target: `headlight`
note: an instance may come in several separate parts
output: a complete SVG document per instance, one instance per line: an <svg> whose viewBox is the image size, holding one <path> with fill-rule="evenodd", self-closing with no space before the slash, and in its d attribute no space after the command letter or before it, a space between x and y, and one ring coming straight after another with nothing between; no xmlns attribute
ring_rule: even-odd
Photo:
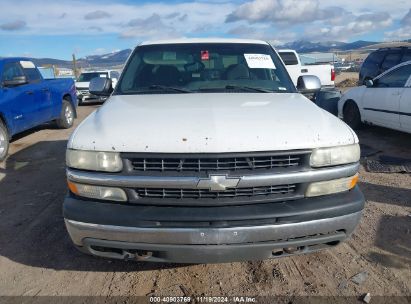
<svg viewBox="0 0 411 304"><path fill-rule="evenodd" d="M118 172L122 170L123 166L121 158L119 153L115 152L104 152L88 151L76 150L68 149L66 153L66 163L68 167L72 168L88 170L97 171L114 172Z"/></svg>
<svg viewBox="0 0 411 304"><path fill-rule="evenodd" d="M311 167L318 167L333 166L338 165L358 162L360 158L360 149L359 144L355 144L351 145L339 146L334 147L314 149L311 155L310 162Z"/></svg>
<svg viewBox="0 0 411 304"><path fill-rule="evenodd" d="M358 174L350 177L326 181L311 183L308 187L306 191L306 197L311 197L324 195L336 193L350 190L350 189L354 188L358 181Z"/></svg>
<svg viewBox="0 0 411 304"><path fill-rule="evenodd" d="M68 180L68 184L70 191L79 196L95 199L115 201L127 201L127 196L124 190L118 188L98 186L74 183Z"/></svg>

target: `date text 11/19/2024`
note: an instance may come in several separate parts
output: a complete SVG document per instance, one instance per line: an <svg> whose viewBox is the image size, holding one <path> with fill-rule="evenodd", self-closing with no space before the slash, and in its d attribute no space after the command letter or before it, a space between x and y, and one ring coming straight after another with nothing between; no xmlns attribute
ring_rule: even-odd
<svg viewBox="0 0 411 304"><path fill-rule="evenodd" d="M153 296L149 298L150 303L191 303L191 301L195 299L195 302L200 303L257 303L255 297L241 296L225 297L227 296L205 296L191 297L187 296L181 297L183 296Z"/></svg>

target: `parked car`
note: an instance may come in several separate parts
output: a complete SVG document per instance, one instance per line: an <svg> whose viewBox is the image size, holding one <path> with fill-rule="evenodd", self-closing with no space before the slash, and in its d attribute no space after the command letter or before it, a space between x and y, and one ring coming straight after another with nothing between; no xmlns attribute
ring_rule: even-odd
<svg viewBox="0 0 411 304"><path fill-rule="evenodd" d="M83 252L102 257L161 262L196 263L264 259L310 252L335 246L347 238L358 224L364 205L364 198L357 186L360 153L357 136L343 121L318 107L297 91L280 58L268 43L256 40L218 39L185 39L141 43L132 53L113 92L110 79L96 78L90 82L91 94L110 96L105 104L83 121L69 140L66 155L69 193L64 202L63 212L67 229L75 246ZM298 79L298 90L304 94L321 89L318 77L305 75Z"/></svg>
<svg viewBox="0 0 411 304"><path fill-rule="evenodd" d="M295 86L297 85L298 78L302 75L312 75L316 76L320 79L322 87L334 87L335 73L334 66L330 64L317 64L303 65L300 60L298 53L294 50L278 50L278 53L286 66L287 70L290 75Z"/></svg>
<svg viewBox="0 0 411 304"><path fill-rule="evenodd" d="M403 62L411 60L411 47L396 47L394 48L382 48L371 53L368 56L361 66L359 76L359 85L364 85L367 80L373 79L385 71Z"/></svg>
<svg viewBox="0 0 411 304"><path fill-rule="evenodd" d="M55 121L58 127L63 128L70 128L73 124L76 113L77 99L74 81L70 79L58 79L44 80L35 65L30 60L23 58L0 58L0 65L0 161L6 157L8 151L10 138L18 133L50 121Z"/></svg>
<svg viewBox="0 0 411 304"><path fill-rule="evenodd" d="M337 73L339 73L343 71L348 71L352 69L354 65L353 63L349 62L337 62L335 63L334 64L334 68Z"/></svg>
<svg viewBox="0 0 411 304"><path fill-rule="evenodd" d="M348 125L355 129L359 128L364 123L381 126L410 133L411 133L411 61L407 61L390 69L372 80L366 80L366 86L356 87L346 92L339 101L339 117L343 119Z"/></svg>
<svg viewBox="0 0 411 304"><path fill-rule="evenodd" d="M95 96L89 93L89 84L91 80L96 77L109 78L111 79L113 86L115 86L118 80L119 76L119 72L114 70L102 70L100 71L92 71L82 72L76 82L77 96L79 103L80 104L84 103L88 101L94 101L99 100L103 101L106 99L99 96Z"/></svg>

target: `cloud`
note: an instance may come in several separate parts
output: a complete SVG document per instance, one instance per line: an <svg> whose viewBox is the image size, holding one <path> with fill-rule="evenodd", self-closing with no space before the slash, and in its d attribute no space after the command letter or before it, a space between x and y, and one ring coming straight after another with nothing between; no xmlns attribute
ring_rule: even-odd
<svg viewBox="0 0 411 304"><path fill-rule="evenodd" d="M17 1L3 0L2 5L8 8L0 10L0 29L3 35L28 35L33 36L56 35L60 36L69 35L82 40L81 36L88 35L102 36L107 35L130 39L133 44L140 40L174 37L215 36L237 36L247 38L257 38L272 41L287 42L291 39L309 39L313 41L332 40L349 40L361 35L361 39L371 31L376 37L382 37L385 31L402 37L406 35L406 28L411 17L409 1L399 0L387 6L387 0L332 0L219 0L205 1L201 0L165 1L160 0L150 1L104 1L104 7L99 0L21 0ZM17 28L20 26L7 26L16 22L16 20L27 23L18 31L4 28ZM69 27L61 18L71 21ZM380 10L386 14L381 14Z"/></svg>
<svg viewBox="0 0 411 304"><path fill-rule="evenodd" d="M336 40L343 41L356 36L364 34L387 27L391 25L393 21L391 17L388 13L384 12L379 12L375 13L368 13L353 17L352 20L348 20L342 24L331 26L324 26L320 28L316 28L312 26L306 29L305 36L310 39L318 41L331 40Z"/></svg>
<svg viewBox="0 0 411 304"><path fill-rule="evenodd" d="M146 18L136 18L131 20L126 24L129 28L121 33L120 36L122 38L139 38L144 39L149 38L151 39L164 38L172 36L177 36L175 29L170 26L168 26L164 23L163 19L160 15L155 13L150 16Z"/></svg>
<svg viewBox="0 0 411 304"><path fill-rule="evenodd" d="M164 26L163 22L162 24L162 19L160 15L156 14L152 14L150 17L146 18L138 18L130 20L127 24L127 26L134 27L149 27Z"/></svg>
<svg viewBox="0 0 411 304"><path fill-rule="evenodd" d="M92 20L108 18L112 15L104 11L100 10L96 10L96 11L91 12L85 15L84 18L84 19L88 20Z"/></svg>
<svg viewBox="0 0 411 304"><path fill-rule="evenodd" d="M401 23L402 26L411 26L411 8L408 12L403 18L400 23ZM410 34L411 36L411 33Z"/></svg>
<svg viewBox="0 0 411 304"><path fill-rule="evenodd" d="M282 45L297 38L297 33L283 30L281 31L273 31L271 27L266 25L248 26L250 25L239 25L228 30L227 33L236 37L258 39L268 41L274 45Z"/></svg>
<svg viewBox="0 0 411 304"><path fill-rule="evenodd" d="M379 6L361 6L353 1L339 0L333 1L333 6L328 6L329 1L321 0L251 0L239 6L227 15L225 22L230 24L235 22L240 25L230 29L227 33L242 36L250 36L254 38L261 38L272 39L276 41L286 41L290 36L299 39L306 39L315 41L334 40L347 40L352 39L356 36L364 35L382 29L390 27L393 23L393 18L389 12L389 6L384 12L372 11L363 7L370 8ZM402 20L402 24L411 24L411 10ZM256 26L268 25L272 28L261 31L259 28L245 26L245 24ZM288 35L283 38L279 38L283 32L293 32L298 35ZM373 0L379 3L382 0ZM369 0L361 0L363 1L369 2Z"/></svg>
<svg viewBox="0 0 411 304"><path fill-rule="evenodd" d="M163 17L166 19L172 19L177 17L181 15L180 14L179 12L175 12L168 14L165 16Z"/></svg>
<svg viewBox="0 0 411 304"><path fill-rule="evenodd" d="M247 21L250 23L264 22L281 23L302 23L322 19L328 19L329 15L322 10L319 6L319 2L316 0L253 0L253 1L245 3L240 6L227 16L226 22Z"/></svg>
<svg viewBox="0 0 411 304"><path fill-rule="evenodd" d="M187 20L188 16L188 14L185 14L181 16L178 18L178 21L183 22Z"/></svg>
<svg viewBox="0 0 411 304"><path fill-rule="evenodd" d="M108 51L104 48L99 48L95 49L92 53L94 55L101 55L107 52Z"/></svg>
<svg viewBox="0 0 411 304"><path fill-rule="evenodd" d="M98 32L103 32L103 28L102 28L98 26L90 26L86 28L89 30L90 30Z"/></svg>
<svg viewBox="0 0 411 304"><path fill-rule="evenodd" d="M410 39L411 37L411 10L410 8L408 12L400 21L400 23L401 27L397 29L390 31L385 32L385 40L403 40Z"/></svg>
<svg viewBox="0 0 411 304"><path fill-rule="evenodd" d="M406 40L411 38L411 26L406 27L400 28L396 30L390 31L385 32L385 40L391 41L400 40Z"/></svg>
<svg viewBox="0 0 411 304"><path fill-rule="evenodd" d="M13 21L6 23L4 23L0 25L0 29L4 31L16 31L24 29L26 26L27 25L25 21L21 20L15 20L17 21Z"/></svg>

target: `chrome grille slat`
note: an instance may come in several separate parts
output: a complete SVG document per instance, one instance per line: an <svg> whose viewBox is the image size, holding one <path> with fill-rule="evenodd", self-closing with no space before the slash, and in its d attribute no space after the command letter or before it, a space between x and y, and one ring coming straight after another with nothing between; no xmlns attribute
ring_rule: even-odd
<svg viewBox="0 0 411 304"><path fill-rule="evenodd" d="M135 157L129 158L133 171L141 171L146 172L150 171L167 172L173 171L176 172L191 171L195 172L210 171L232 171L245 170L266 169L285 168L302 166L303 165L305 153L297 154L286 154L255 156L225 157L183 158L171 157L169 158L166 156L162 158L158 157L153 158L143 157Z"/></svg>
<svg viewBox="0 0 411 304"><path fill-rule="evenodd" d="M245 188L238 188L228 189L224 191L212 191L204 189L183 189L149 188L143 188L135 189L136 193L142 198L162 198L185 199L206 199L231 198L248 196L250 197L254 196L283 195L295 193L297 185L293 184L289 185Z"/></svg>

